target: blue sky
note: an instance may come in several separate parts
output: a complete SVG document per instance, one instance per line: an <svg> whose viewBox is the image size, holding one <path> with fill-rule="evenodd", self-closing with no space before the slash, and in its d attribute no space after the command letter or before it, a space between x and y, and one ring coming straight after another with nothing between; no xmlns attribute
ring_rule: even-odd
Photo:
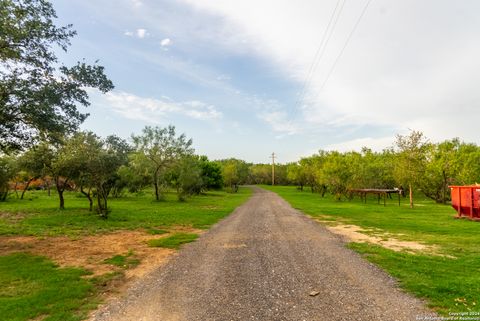
<svg viewBox="0 0 480 321"><path fill-rule="evenodd" d="M87 109L91 115L82 127L104 136L113 133L126 138L132 133L139 133L145 125L175 125L178 131L193 139L197 153L207 155L212 159L235 157L254 162L268 162L270 153L275 151L281 162L293 161L322 149L358 150L365 145L377 150L392 145L396 133L405 134L410 129L422 130L433 141L456 137L479 144L477 125L480 116L480 72L480 23L476 14L480 8L479 1L344 1L287 1L139 0L54 0L53 4L59 17L59 24L73 24L78 33L67 54L59 54L61 61L70 65L83 58L89 63L99 59L117 88L105 96L90 90L92 106ZM332 16L335 22L334 28L326 29Z"/></svg>

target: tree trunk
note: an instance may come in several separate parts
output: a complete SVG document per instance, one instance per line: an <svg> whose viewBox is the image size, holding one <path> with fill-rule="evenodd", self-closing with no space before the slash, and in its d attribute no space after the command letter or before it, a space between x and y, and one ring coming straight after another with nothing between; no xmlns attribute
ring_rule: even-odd
<svg viewBox="0 0 480 321"><path fill-rule="evenodd" d="M409 192L410 204L410 208L413 208L414 207L413 198L413 192L412 185L410 182L409 187Z"/></svg>
<svg viewBox="0 0 480 321"><path fill-rule="evenodd" d="M15 181L15 185L14 188L17 200L19 198L17 189L18 185L18 181Z"/></svg>
<svg viewBox="0 0 480 321"><path fill-rule="evenodd" d="M97 186L97 202L98 206L97 211L99 215L103 218L107 219L108 217L108 209L107 198L107 194L105 190L102 186Z"/></svg>
<svg viewBox="0 0 480 321"><path fill-rule="evenodd" d="M80 190L83 195L85 195L89 202L89 211L92 212L93 208L93 200L91 196L91 189L90 187L86 193L83 189L83 185L82 187L81 185Z"/></svg>
<svg viewBox="0 0 480 321"><path fill-rule="evenodd" d="M157 201L159 201L160 198L159 195L158 176L158 168L154 173L154 182L155 196Z"/></svg>
<svg viewBox="0 0 480 321"><path fill-rule="evenodd" d="M443 200L443 204L446 204L446 188L448 187L446 174L445 171L442 172L443 176L443 183L444 183L442 187L442 191L443 195L442 194Z"/></svg>
<svg viewBox="0 0 480 321"><path fill-rule="evenodd" d="M59 197L59 207L61 210L65 209L64 204L63 189L57 188L58 193Z"/></svg>
<svg viewBox="0 0 480 321"><path fill-rule="evenodd" d="M22 192L20 199L22 200L24 199L24 195L26 192L29 186L34 179L35 178L30 178L32 179L29 179Z"/></svg>
<svg viewBox="0 0 480 321"><path fill-rule="evenodd" d="M59 181L60 183L60 178L58 177L55 179L56 187L59 197L59 207L62 211L64 208L64 198L63 194L65 187L67 183L67 181L66 179L64 183L63 181L63 186L60 186Z"/></svg>

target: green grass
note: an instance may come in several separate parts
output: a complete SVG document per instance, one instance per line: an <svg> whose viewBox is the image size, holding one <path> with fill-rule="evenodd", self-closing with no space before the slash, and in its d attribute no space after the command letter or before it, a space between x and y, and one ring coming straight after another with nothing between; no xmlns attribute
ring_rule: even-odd
<svg viewBox="0 0 480 321"><path fill-rule="evenodd" d="M42 321L69 321L82 320L86 315L87 310L96 306L96 303L89 300L95 292L94 284L82 277L88 274L85 270L73 268L59 268L50 261L42 257L21 253L0 256L0 313L0 320L17 321L30 320L42 316Z"/></svg>
<svg viewBox="0 0 480 321"><path fill-rule="evenodd" d="M142 228L154 233L173 226L185 226L202 229L207 228L230 213L250 196L251 190L247 188L241 188L238 193L228 193L221 191L214 191L190 198L185 202L179 202L175 193L167 193L164 201L157 202L149 191L138 195L129 195L121 198L109 200L109 206L112 210L107 220L100 219L98 215L88 211L88 202L81 194L73 192L66 193L65 210L58 210L58 197L52 193L50 197L43 191L29 191L26 195L26 199L22 200L11 197L5 202L0 202L0 235L30 235L43 236L66 235L72 236L99 233L123 229L137 229Z"/></svg>
<svg viewBox="0 0 480 321"><path fill-rule="evenodd" d="M198 234L188 233L176 233L166 238L150 240L148 244L153 247L163 247L168 248L177 249L183 244L191 242L198 238Z"/></svg>
<svg viewBox="0 0 480 321"><path fill-rule="evenodd" d="M149 229L147 229L147 233L151 234L152 235L159 235L168 233L168 231L166 230L151 228Z"/></svg>
<svg viewBox="0 0 480 321"><path fill-rule="evenodd" d="M408 199L402 199L402 205L398 207L398 202L395 198L387 201L387 206L379 205L374 197L369 198L366 205L358 199L338 201L329 196L323 198L318 194L313 194L308 191L301 192L294 187L262 186L276 192L294 207L313 217L320 218L330 224L338 222L360 226L373 234L392 233L399 239L419 242L438 247L437 252L446 256L432 255L425 253L419 255L393 251L377 246L361 243L352 243L350 247L381 267L397 278L403 288L428 301L429 306L445 315L449 312L480 311L480 223L466 220L459 220L452 218L456 213L450 205L435 204L432 200L419 197L415 200L416 206L413 210L408 207Z"/></svg>
<svg viewBox="0 0 480 321"><path fill-rule="evenodd" d="M124 255L115 255L110 258L104 260L104 263L114 265L123 268L129 268L137 266L140 262L138 259L132 257L133 255L133 251L132 253L131 251Z"/></svg>

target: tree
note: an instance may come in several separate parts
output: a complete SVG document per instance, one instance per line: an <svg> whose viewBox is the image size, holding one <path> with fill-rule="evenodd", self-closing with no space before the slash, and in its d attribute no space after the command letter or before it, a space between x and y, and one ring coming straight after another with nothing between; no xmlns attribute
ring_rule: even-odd
<svg viewBox="0 0 480 321"><path fill-rule="evenodd" d="M9 183L11 179L12 179L16 172L15 159L10 156L0 155L0 201L4 201L7 199L9 188Z"/></svg>
<svg viewBox="0 0 480 321"><path fill-rule="evenodd" d="M109 213L108 204L108 197L112 188L114 187L119 167L127 163L128 144L123 140L115 136L110 136L103 140L92 132L79 132L68 139L62 151L63 161L70 166L70 178L76 181L80 188L81 193L84 194L89 201L89 208L91 212L93 208L93 196L95 193L97 200L97 212L102 218L107 218Z"/></svg>
<svg viewBox="0 0 480 321"><path fill-rule="evenodd" d="M22 192L20 199L23 199L25 193L28 189L32 181L45 176L45 168L43 160L44 155L42 153L42 149L35 146L21 155L18 159L18 166L24 173L26 183Z"/></svg>
<svg viewBox="0 0 480 321"><path fill-rule="evenodd" d="M222 170L219 164L215 162L211 161L210 162L206 156L200 156L199 161L199 165L201 169L201 175L204 189L218 189L222 188L223 184Z"/></svg>
<svg viewBox="0 0 480 321"><path fill-rule="evenodd" d="M76 34L71 25L56 27L53 20L57 17L51 3L45 0L0 0L0 24L1 28L0 49L0 151L9 152L23 149L31 145L40 138L56 140L77 129L88 115L80 112L76 106L80 105L86 108L89 104L86 87L96 88L104 93L114 88L113 84L104 73L104 67L95 64L91 65L80 61L74 67L67 67L59 64L53 48L57 46L66 51L70 44L70 39Z"/></svg>
<svg viewBox="0 0 480 321"><path fill-rule="evenodd" d="M290 183L295 184L298 186L301 191L303 191L303 187L306 185L307 181L307 176L305 172L305 168L299 165L299 163L289 163L291 164L287 164L287 178Z"/></svg>
<svg viewBox="0 0 480 321"><path fill-rule="evenodd" d="M187 155L182 158L177 164L178 172L177 187L178 191L178 197L180 201L184 201L187 197L192 195L199 194L204 186L202 178L202 169L198 157L193 155Z"/></svg>
<svg viewBox="0 0 480 321"><path fill-rule="evenodd" d="M349 167L352 165L347 158L349 154L343 154L337 151L333 151L325 154L325 159L323 164L322 173L323 179L329 189L335 196L337 200L341 200L341 198L346 192L351 182L352 175L352 167Z"/></svg>
<svg viewBox="0 0 480 321"><path fill-rule="evenodd" d="M185 135L176 136L175 127L171 125L165 128L146 126L142 131L142 135L132 135L132 139L134 143L137 156L149 161L144 163L149 167L149 171L152 175L152 182L154 186L156 201L160 200L160 180L163 174L184 156L193 154L194 150L191 148L192 140L187 140Z"/></svg>
<svg viewBox="0 0 480 321"><path fill-rule="evenodd" d="M426 163L424 176L419 185L425 195L439 203L445 203L450 199L449 186L457 180L458 173L461 166L459 155L459 151L461 144L458 138L449 140L436 144L429 144L426 149Z"/></svg>
<svg viewBox="0 0 480 321"><path fill-rule="evenodd" d="M224 185L230 187L232 192L237 192L240 184L244 184L248 176L248 164L244 161L232 158L233 159L224 160L220 161L222 168L222 174L224 182Z"/></svg>
<svg viewBox="0 0 480 321"><path fill-rule="evenodd" d="M414 208L413 197L413 190L416 184L418 184L425 170L425 167L427 142L422 132L418 131L411 131L409 135L404 136L398 134L396 138L397 156L395 170L394 172L397 180L400 184L407 184L409 189L410 208Z"/></svg>

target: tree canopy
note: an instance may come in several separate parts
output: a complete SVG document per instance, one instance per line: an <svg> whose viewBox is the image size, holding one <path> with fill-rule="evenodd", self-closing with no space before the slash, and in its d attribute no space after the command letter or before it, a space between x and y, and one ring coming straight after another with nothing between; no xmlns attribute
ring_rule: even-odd
<svg viewBox="0 0 480 321"><path fill-rule="evenodd" d="M58 47L65 51L70 45L70 39L76 35L71 25L57 27L54 22L56 13L51 3L45 0L0 0L0 142L0 151L9 152L20 150L32 145L39 137L54 139L75 131L89 114L80 112L77 106L89 106L87 87L96 88L105 93L113 88L113 84L104 73L104 67L96 64L90 65L82 61L71 67L60 64L53 48Z"/></svg>

